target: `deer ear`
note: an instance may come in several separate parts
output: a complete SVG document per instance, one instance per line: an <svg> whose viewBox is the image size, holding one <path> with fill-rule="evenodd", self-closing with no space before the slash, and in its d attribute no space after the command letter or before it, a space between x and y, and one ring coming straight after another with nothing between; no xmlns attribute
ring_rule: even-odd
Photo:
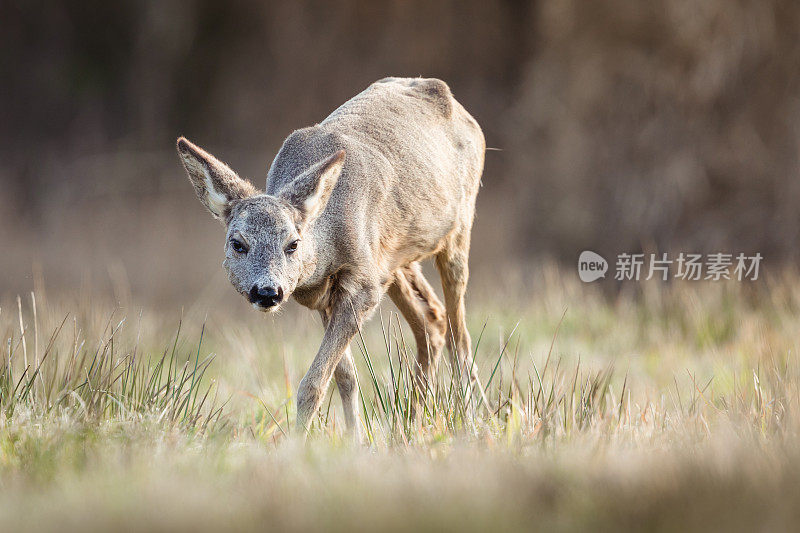
<svg viewBox="0 0 800 533"><path fill-rule="evenodd" d="M291 204L300 214L300 226L305 227L318 217L322 213L339 178L345 161L345 150L340 150L327 158L316 163L280 190L277 196Z"/></svg>
<svg viewBox="0 0 800 533"><path fill-rule="evenodd" d="M232 203L237 200L244 199L257 193L257 189L249 182L238 177L238 175L225 164L213 156L184 138L180 137L177 142L177 149L192 184L198 197L215 218L225 220L229 216Z"/></svg>

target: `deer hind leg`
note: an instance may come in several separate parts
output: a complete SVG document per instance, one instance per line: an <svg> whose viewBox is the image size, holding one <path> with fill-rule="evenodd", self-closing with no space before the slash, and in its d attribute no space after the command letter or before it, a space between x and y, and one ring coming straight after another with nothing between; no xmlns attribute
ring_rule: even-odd
<svg viewBox="0 0 800 533"><path fill-rule="evenodd" d="M394 281L388 290L388 294L411 327L417 347L417 364L415 373L418 385L424 387L435 368L445 343L446 325L445 311L444 307L427 281L422 274L419 263L413 262L397 270L394 274Z"/></svg>
<svg viewBox="0 0 800 533"><path fill-rule="evenodd" d="M454 369L457 364L458 370L464 378L468 375L471 381L475 381L477 377L477 371L473 364L471 350L471 340L466 323L465 296L469 273L468 268L469 240L470 231L466 230L452 236L443 250L436 255L435 262L441 277L445 301L448 327L447 334L447 341Z"/></svg>

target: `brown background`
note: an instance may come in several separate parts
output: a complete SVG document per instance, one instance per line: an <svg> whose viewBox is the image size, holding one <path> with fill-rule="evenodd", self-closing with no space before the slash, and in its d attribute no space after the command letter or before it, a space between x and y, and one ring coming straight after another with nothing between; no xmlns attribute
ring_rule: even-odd
<svg viewBox="0 0 800 533"><path fill-rule="evenodd" d="M501 265L535 268L545 257L572 264L585 247L606 254L644 250L761 251L767 267L796 261L800 242L800 167L800 3L790 0L686 0L396 1L294 2L134 1L0 2L0 246L0 295L29 291L39 270L50 286L67 289L112 286L142 298L173 302L226 282L220 273L222 231L196 202L173 150L175 137L182 133L205 147L262 187L268 163L291 130L317 122L369 83L386 75L441 77L484 127L489 146L502 149L488 153L473 243L474 283L491 285Z"/></svg>

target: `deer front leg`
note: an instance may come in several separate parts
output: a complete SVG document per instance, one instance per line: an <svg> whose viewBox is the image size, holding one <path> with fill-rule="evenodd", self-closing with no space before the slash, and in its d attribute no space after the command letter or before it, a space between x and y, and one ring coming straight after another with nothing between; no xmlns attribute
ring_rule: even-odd
<svg viewBox="0 0 800 533"><path fill-rule="evenodd" d="M334 372L334 376L339 392L341 398L346 427L355 442L361 442L361 428L358 419L358 385L355 364L349 345L345 350ZM322 318L323 327L327 329L329 321L329 310L319 311Z"/></svg>
<svg viewBox="0 0 800 533"><path fill-rule="evenodd" d="M297 392L297 426L307 432L312 418L320 407L335 370L340 363L352 339L358 331L364 318L374 309L380 299L380 290L373 286L366 286L354 294L341 291L335 299L335 303L330 311L330 316L321 345L308 371L301 381ZM342 403L348 404L354 410L355 403L352 396ZM343 407L347 416L348 405ZM355 424L355 412L353 412L353 423Z"/></svg>
<svg viewBox="0 0 800 533"><path fill-rule="evenodd" d="M355 442L361 442L361 428L358 416L358 385L354 360L351 351L350 347L347 347L341 359L334 372L334 377L341 398L347 431Z"/></svg>

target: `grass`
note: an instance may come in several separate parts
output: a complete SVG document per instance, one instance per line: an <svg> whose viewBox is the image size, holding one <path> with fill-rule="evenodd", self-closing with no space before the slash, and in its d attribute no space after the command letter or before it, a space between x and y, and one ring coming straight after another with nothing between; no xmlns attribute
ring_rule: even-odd
<svg viewBox="0 0 800 533"><path fill-rule="evenodd" d="M799 371L796 358L800 279L792 273L755 283L643 284L611 296L548 268L521 293L498 300L477 294L469 304L475 358L486 397L460 380L463 370L443 358L435 381L423 397L414 398L413 373L414 347L408 329L386 304L353 343L361 390L361 419L368 443L355 447L345 439L337 395L330 390L308 442L303 445L294 427L294 389L317 347L322 328L307 313L291 309L275 319L200 305L183 314L146 310L127 316L101 300L75 302L67 296L50 300L39 294L1 302L0 331L6 339L0 367L0 529L125 530L306 529L540 529L674 530L678 529L787 530L800 518Z"/></svg>

